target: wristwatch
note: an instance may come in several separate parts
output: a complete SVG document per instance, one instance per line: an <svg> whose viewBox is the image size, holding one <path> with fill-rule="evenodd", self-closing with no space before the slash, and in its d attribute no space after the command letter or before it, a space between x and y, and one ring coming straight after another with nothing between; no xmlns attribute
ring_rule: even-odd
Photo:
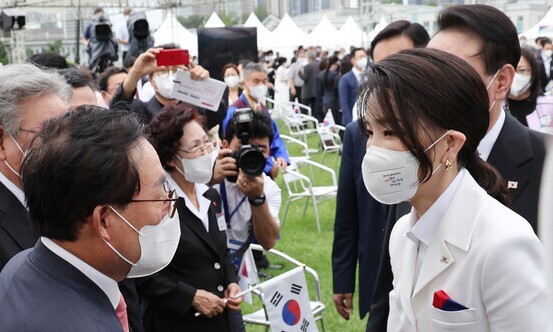
<svg viewBox="0 0 553 332"><path fill-rule="evenodd" d="M248 198L249 203L253 206L256 207L260 206L264 204L266 200L266 196L264 195L262 195L252 199Z"/></svg>

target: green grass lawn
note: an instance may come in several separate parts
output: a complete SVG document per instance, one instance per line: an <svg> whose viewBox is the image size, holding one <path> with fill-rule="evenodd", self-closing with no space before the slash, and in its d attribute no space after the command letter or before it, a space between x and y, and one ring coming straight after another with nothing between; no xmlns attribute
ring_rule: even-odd
<svg viewBox="0 0 553 332"><path fill-rule="evenodd" d="M317 232L315 216L311 202L304 217L303 214L304 200L291 203L285 223L281 228L280 239L275 248L308 265L319 274L322 299L326 306L324 317L326 331L365 331L366 319L361 320L357 311L358 303L357 292L354 299L354 312L349 321L345 320L336 312L333 301L331 257L336 200L332 199L318 204L321 227L321 233ZM289 198L281 175L276 180L282 190L281 224L284 211L285 203ZM325 165L335 169L337 177L339 172L340 159L335 163L336 153L326 155ZM327 184L330 180L319 172L314 172L315 184ZM309 146L314 149L320 145L318 137L314 135L309 138ZM321 162L322 152L311 154L311 159L317 162ZM289 146L290 155L302 155L298 148ZM247 325L247 331L264 331L264 329L257 326ZM310 293L314 295L314 282L307 276ZM273 276L282 273L282 271L269 269L264 271ZM247 302L242 305L243 312L251 312L252 308ZM283 263L273 256L268 256L272 265ZM288 134L283 125L277 121L283 134ZM319 330L321 330L320 324L318 324ZM260 308L258 303L256 308Z"/></svg>

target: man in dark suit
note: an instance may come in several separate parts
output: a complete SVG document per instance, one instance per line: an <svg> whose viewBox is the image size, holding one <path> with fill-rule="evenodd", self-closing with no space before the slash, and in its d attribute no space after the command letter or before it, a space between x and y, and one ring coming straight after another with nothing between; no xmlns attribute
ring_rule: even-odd
<svg viewBox="0 0 553 332"><path fill-rule="evenodd" d="M37 131L41 129L44 119L54 117L67 111L67 104L71 91L70 87L61 76L52 72L46 72L30 64L16 64L0 68L0 270L16 254L23 250L33 246L38 238L37 234L32 230L25 204L25 196L21 187L20 169L25 153Z"/></svg>
<svg viewBox="0 0 553 332"><path fill-rule="evenodd" d="M361 130L362 122L356 121L347 125L344 137L337 201L332 259L334 298L336 309L343 318L348 319L353 308L352 299L355 286L355 273L357 264L359 260L359 310L361 319L368 313L377 276L384 237L384 231L388 207L375 201L366 190L362 178L355 175L361 174L361 165L366 149L367 135ZM424 27L417 23L402 20L391 23L375 37L371 45L372 58L377 62L390 55L405 49L416 47L425 47L430 37Z"/></svg>
<svg viewBox="0 0 553 332"><path fill-rule="evenodd" d="M538 63L538 72L540 76L540 79L542 91L545 91L545 89L551 79L551 65L553 61L552 57L553 49L553 45L551 41L548 37L541 37L541 47L542 47L539 51L536 58Z"/></svg>
<svg viewBox="0 0 553 332"><path fill-rule="evenodd" d="M299 72L299 77L305 82L301 91L301 97L302 103L310 107L312 111L312 115L320 121L322 121L324 117L323 110L318 107L316 100L316 78L320 71L319 68L319 60L317 60L317 53L314 51L310 51L308 54L308 64L303 67Z"/></svg>
<svg viewBox="0 0 553 332"><path fill-rule="evenodd" d="M109 111L96 106L82 106L45 124L22 166L23 186L33 227L40 237L35 246L14 256L0 273L0 331L129 331L125 301L116 283L127 277L145 276L160 270L170 262L178 244L180 229L175 217L174 201L156 152L143 136L140 120L127 111Z"/></svg>
<svg viewBox="0 0 553 332"><path fill-rule="evenodd" d="M342 112L342 124L345 126L351 122L353 118L353 107L357 97L359 81L360 81L362 72L364 71L368 63L368 59L367 54L363 48L355 48L350 54L350 60L353 66L352 69L341 77L339 83L338 90L340 105Z"/></svg>
<svg viewBox="0 0 553 332"><path fill-rule="evenodd" d="M478 150L482 158L491 163L507 181L512 202L511 208L526 219L536 231L538 198L545 151L545 139L544 135L524 127L501 107L501 101L507 97L520 56L520 48L516 28L505 14L495 8L483 5L454 6L442 11L437 20L439 31L429 42L428 47L439 49L455 54L473 66L480 75L487 87L490 98L490 124L486 135L479 144ZM389 309L388 295L392 288L392 276L387 244L383 250L382 259L376 289L371 307L371 317L368 322L367 331L386 331L387 315ZM406 209L402 204L391 208L387 228L387 242L389 238L389 230ZM488 50L483 52L476 50Z"/></svg>

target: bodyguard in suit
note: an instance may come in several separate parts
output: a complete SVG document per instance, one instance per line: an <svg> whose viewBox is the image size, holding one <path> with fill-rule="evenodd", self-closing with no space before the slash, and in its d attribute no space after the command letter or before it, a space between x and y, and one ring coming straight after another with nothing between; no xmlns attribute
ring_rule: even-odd
<svg viewBox="0 0 553 332"><path fill-rule="evenodd" d="M142 135L141 121L127 111L110 111L94 106L82 106L47 123L34 142L22 167L23 185L32 223L40 237L34 248L23 251L10 260L0 274L0 331L129 331L125 301L116 283L127 277L142 277L160 270L170 262L177 248L180 231L178 216L175 212L173 193L168 186L163 169L155 151Z"/></svg>
<svg viewBox="0 0 553 332"><path fill-rule="evenodd" d="M332 261L333 273L334 299L336 308L342 317L348 319L353 307L352 303L353 292L355 288L355 273L358 259L359 261L359 311L362 319L369 310L378 271L384 236L384 229L386 224L387 206L376 201L368 194L361 178L355 175L361 173L361 164L365 154L367 138L361 129L362 122L356 121L347 126L345 131L338 191ZM429 40L429 36L424 27L417 23L400 20L391 23L375 37L371 45L371 52L376 63L388 56L401 50L416 47L424 47Z"/></svg>
<svg viewBox="0 0 553 332"><path fill-rule="evenodd" d="M39 237L32 228L29 219L20 177L21 164L32 140L46 119L54 117L67 111L71 88L60 75L53 72L46 72L31 64L17 64L0 67L0 271L8 260L21 251L33 247Z"/></svg>
<svg viewBox="0 0 553 332"><path fill-rule="evenodd" d="M487 88L490 104L490 115L488 131L478 147L481 158L493 165L506 180L511 201L510 208L525 218L536 232L538 199L545 150L544 135L524 127L501 107L501 102L507 95L514 76L515 68L520 58L520 48L516 29L508 17L500 11L492 7L480 5L456 6L441 11L437 21L439 31L429 42L428 47L442 50L452 53L466 61L478 72ZM368 322L367 331L385 331L388 311L388 294L392 287L391 283L388 247L384 246L376 291L370 311L375 313ZM397 219L389 217L387 229L390 229ZM490 50L486 52L476 52L483 49Z"/></svg>
<svg viewBox="0 0 553 332"><path fill-rule="evenodd" d="M355 48L350 54L350 60L353 66L352 70L344 74L340 79L338 89L340 105L342 112L342 124L345 126L351 122L353 118L352 116L353 108L357 97L358 87L362 72L364 71L368 63L368 58L364 49L360 48Z"/></svg>
<svg viewBox="0 0 553 332"><path fill-rule="evenodd" d="M299 76L304 82L301 92L301 97L302 103L308 106L312 109L312 115L320 121L322 121L325 115L322 109L320 109L316 99L316 78L320 71L319 66L320 61L317 58L317 53L314 51L309 51L308 54L308 64L303 67L299 72Z"/></svg>
<svg viewBox="0 0 553 332"><path fill-rule="evenodd" d="M539 53L536 57L538 64L538 71L540 78L541 85L542 91L545 91L546 86L547 86L551 79L551 69L552 71L551 65L553 61L552 55L553 53L553 45L551 41L548 37L542 37L542 48Z"/></svg>

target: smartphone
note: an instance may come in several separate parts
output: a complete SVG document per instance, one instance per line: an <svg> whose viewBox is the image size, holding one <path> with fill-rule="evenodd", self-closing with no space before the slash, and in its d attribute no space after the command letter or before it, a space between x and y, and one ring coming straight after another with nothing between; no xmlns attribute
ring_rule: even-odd
<svg viewBox="0 0 553 332"><path fill-rule="evenodd" d="M157 66L167 66L188 65L189 63L189 54L188 50L184 49L170 49L166 50L161 50L156 56Z"/></svg>

